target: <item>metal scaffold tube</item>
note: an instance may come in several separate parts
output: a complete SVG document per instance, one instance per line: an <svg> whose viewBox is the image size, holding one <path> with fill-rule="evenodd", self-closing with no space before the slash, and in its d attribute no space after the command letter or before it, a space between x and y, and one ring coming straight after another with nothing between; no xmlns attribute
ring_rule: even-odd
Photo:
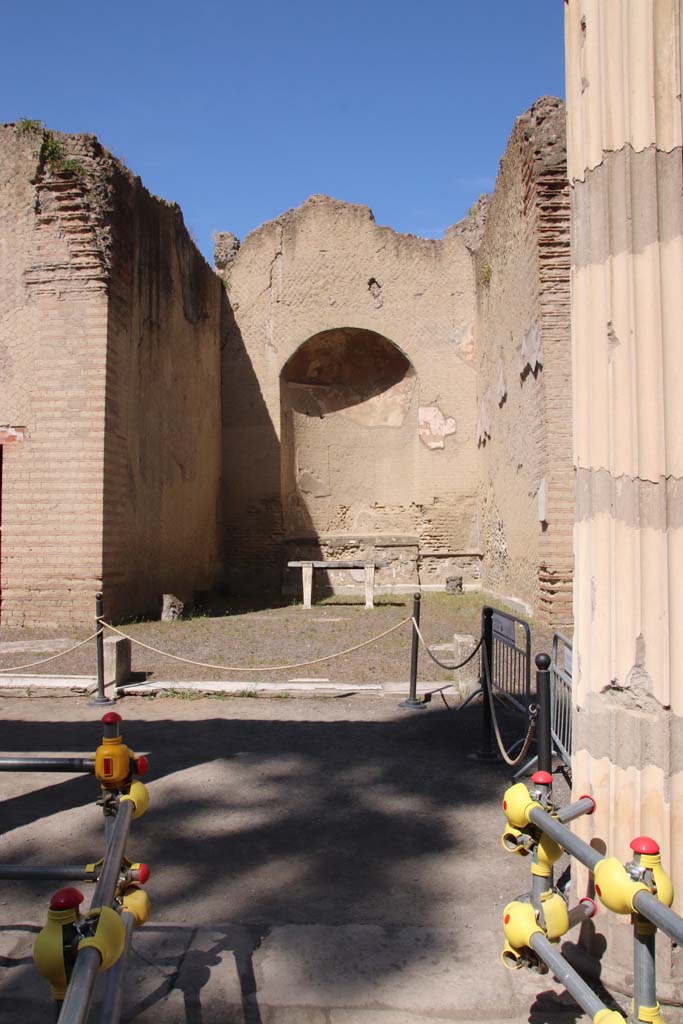
<svg viewBox="0 0 683 1024"><path fill-rule="evenodd" d="M566 823L586 814L592 814L595 808L595 800L590 796L583 796L573 803L568 805L557 813L557 820L561 823Z"/></svg>
<svg viewBox="0 0 683 1024"><path fill-rule="evenodd" d="M535 824L547 835L561 846L570 854L592 871L604 855L600 854L588 844L575 835L568 829L545 811L538 807L532 807L529 813L529 819Z"/></svg>
<svg viewBox="0 0 683 1024"><path fill-rule="evenodd" d="M676 943L683 946L683 918L657 899L652 893L640 890L634 897L633 904L637 911L655 925Z"/></svg>
<svg viewBox="0 0 683 1024"><path fill-rule="evenodd" d="M556 977L577 1002L588 1016L593 1018L599 1013L608 1009L589 986L571 966L557 949L541 932L532 935L530 941L531 946L540 958L550 969Z"/></svg>
<svg viewBox="0 0 683 1024"><path fill-rule="evenodd" d="M0 762L0 771L11 772L37 772L94 773L94 760L90 758L68 757L1 757Z"/></svg>
<svg viewBox="0 0 683 1024"><path fill-rule="evenodd" d="M0 879L10 880L21 879L36 879L82 881L96 881L99 873L95 870L89 870L81 865L73 865L55 866L43 865L25 866L10 864L0 864Z"/></svg>
<svg viewBox="0 0 683 1024"><path fill-rule="evenodd" d="M92 908L110 907L113 901L119 879L130 827L135 810L135 804L129 799L120 802L91 904ZM78 953L73 971L58 1020L58 1024L86 1024L95 978L101 963L100 954L93 947L88 947Z"/></svg>
<svg viewBox="0 0 683 1024"><path fill-rule="evenodd" d="M101 1008L99 1024L119 1024L121 1013L123 1006L124 988L123 981L135 923L135 916L125 911L121 914L125 931L124 950L116 964L110 969L107 975L106 984Z"/></svg>

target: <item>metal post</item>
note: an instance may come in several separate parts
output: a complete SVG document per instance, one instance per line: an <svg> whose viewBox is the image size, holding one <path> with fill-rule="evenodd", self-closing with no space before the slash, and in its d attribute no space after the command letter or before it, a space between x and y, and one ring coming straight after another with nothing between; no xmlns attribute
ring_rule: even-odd
<svg viewBox="0 0 683 1024"><path fill-rule="evenodd" d="M103 628L100 621L103 617L103 596L101 592L97 592L95 596L96 606L96 630L99 632L95 639L96 645L97 673L97 691L96 696L88 703L92 706L109 704L111 702L105 694L104 685L104 644Z"/></svg>
<svg viewBox="0 0 683 1024"><path fill-rule="evenodd" d="M43 757L1 757L0 762L0 771L15 772L38 772L93 773L94 769L94 762L93 758Z"/></svg>
<svg viewBox="0 0 683 1024"><path fill-rule="evenodd" d="M415 622L412 627L412 634L411 655L409 697L398 706L405 709L424 709L426 706L425 702L417 699L417 678L418 662L419 640L415 623L419 626L420 620L421 594L416 592L413 598L413 617Z"/></svg>
<svg viewBox="0 0 683 1024"><path fill-rule="evenodd" d="M555 946L542 933L534 933L530 939L530 944L539 957L551 970L556 977L592 1020L598 1014L608 1009L606 1006L559 952Z"/></svg>
<svg viewBox="0 0 683 1024"><path fill-rule="evenodd" d="M121 915L125 931L124 949L119 959L107 973L106 982L99 1019L99 1024L119 1024L123 1004L124 990L124 979L128 956L131 944L135 921L134 915L124 910Z"/></svg>
<svg viewBox="0 0 683 1024"><path fill-rule="evenodd" d="M494 760L497 756L495 751L491 708L493 672L493 608L485 607L482 612L481 685L483 693L483 708L481 742L481 747L477 754L478 758L484 760Z"/></svg>
<svg viewBox="0 0 683 1024"><path fill-rule="evenodd" d="M536 695L538 707L538 714L536 730L537 748L537 770L552 773L551 703L550 680L550 670L551 659L546 653L540 653L535 657L536 671Z"/></svg>
<svg viewBox="0 0 683 1024"><path fill-rule="evenodd" d="M633 914L634 940L634 1021L651 1020L651 1016L641 1016L641 1008L651 1011L657 1006L656 989L655 949L656 927L640 914Z"/></svg>
<svg viewBox="0 0 683 1024"><path fill-rule="evenodd" d="M111 906L118 883L126 845L135 807L132 801L126 800L120 803L116 819L106 851L91 903L92 907ZM91 946L78 953L57 1024L83 1024L87 1021L95 979L101 962L99 952Z"/></svg>

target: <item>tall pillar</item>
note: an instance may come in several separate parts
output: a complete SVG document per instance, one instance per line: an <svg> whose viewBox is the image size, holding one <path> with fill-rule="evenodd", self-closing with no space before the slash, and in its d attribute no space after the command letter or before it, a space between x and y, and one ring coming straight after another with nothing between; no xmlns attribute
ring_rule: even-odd
<svg viewBox="0 0 683 1024"><path fill-rule="evenodd" d="M572 190L572 329L576 487L575 560L574 786L577 793L593 792L598 812L576 826L586 840L603 840L609 853L627 861L630 839L644 833L658 839L677 891L674 908L683 913L683 188L681 136L681 0L567 0L565 8L569 178ZM631 969L630 922L605 912L596 919L596 928L608 937L606 970L626 977ZM671 992L678 972L683 973L683 953L661 937L658 964L663 996ZM585 892L585 875L577 881Z"/></svg>

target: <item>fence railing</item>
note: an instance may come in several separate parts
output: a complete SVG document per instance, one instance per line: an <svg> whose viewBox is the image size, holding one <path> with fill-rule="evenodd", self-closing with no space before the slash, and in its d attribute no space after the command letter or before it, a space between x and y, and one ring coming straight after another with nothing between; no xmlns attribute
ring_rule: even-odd
<svg viewBox="0 0 683 1024"><path fill-rule="evenodd" d="M483 702L482 735L479 757L490 758L495 756L494 735L501 748L499 731L494 720L494 698L502 699L508 707L524 716L526 730L531 706L531 637L529 625L523 620L511 614L486 605L482 610L481 645L481 686L484 696ZM517 745L524 744L523 731Z"/></svg>
<svg viewBox="0 0 683 1024"><path fill-rule="evenodd" d="M561 633L554 633L550 668L551 676L551 734L554 751L562 760L567 768L571 770L572 726L572 641Z"/></svg>

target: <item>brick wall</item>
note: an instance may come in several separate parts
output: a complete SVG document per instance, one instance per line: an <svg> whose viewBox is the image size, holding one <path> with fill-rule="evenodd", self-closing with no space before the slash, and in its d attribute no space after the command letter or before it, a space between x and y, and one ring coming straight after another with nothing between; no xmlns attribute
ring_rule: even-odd
<svg viewBox="0 0 683 1024"><path fill-rule="evenodd" d="M13 126L0 127L0 372L0 426L22 427L24 440L3 445L2 513L1 620L4 625L47 625L82 620L93 615L93 596L101 581L103 426L107 324L104 235L85 188L73 174L51 171L40 158L42 134L31 132L19 134ZM73 153L87 161L88 157L75 143Z"/></svg>
<svg viewBox="0 0 683 1024"><path fill-rule="evenodd" d="M482 581L486 588L523 600L553 625L571 622L573 479L571 448L571 366L569 300L569 199L566 168L564 107L559 99L543 98L518 120L503 158L482 241L477 252L477 356L479 421L477 429L481 471L480 502L483 550Z"/></svg>
<svg viewBox="0 0 683 1024"><path fill-rule="evenodd" d="M235 314L224 356L224 459L226 540L231 546L230 574L236 589L262 584L279 587L285 542L303 530L319 538L347 536L350 551L366 535L414 534L431 583L437 583L450 558L464 558L469 582L477 581L469 566L478 549L475 375L473 360L474 282L472 260L460 238L423 239L376 225L370 209L315 195L299 207L251 232L238 252L219 235L216 258ZM288 361L307 344L340 336L366 338L373 333L401 351L411 365L411 393L404 393L404 382L368 400L384 404L407 401L404 418L365 417L365 404L339 403L340 378L330 379L332 405L313 416L291 412L283 400L281 374ZM362 344L355 353L362 363Z"/></svg>
<svg viewBox="0 0 683 1024"><path fill-rule="evenodd" d="M186 599L212 585L219 563L220 409L220 343L225 301L222 285L190 240L178 208L155 198L91 136L52 135L68 163L61 169L46 163L43 132L10 125L0 128L0 438L4 438L2 468L2 624L49 625L92 620L95 591L104 589L106 615L131 614L155 609L162 591L171 591ZM1 428L19 428L23 439L8 441Z"/></svg>
<svg viewBox="0 0 683 1024"><path fill-rule="evenodd" d="M179 208L150 195L140 182L118 164L111 165L112 192L110 217L113 239L109 295L107 390L104 461L103 562L105 613L115 615L159 612L162 592L174 593L187 603L195 592L211 589L219 568L218 514L221 464L220 349L224 289L189 237Z"/></svg>

